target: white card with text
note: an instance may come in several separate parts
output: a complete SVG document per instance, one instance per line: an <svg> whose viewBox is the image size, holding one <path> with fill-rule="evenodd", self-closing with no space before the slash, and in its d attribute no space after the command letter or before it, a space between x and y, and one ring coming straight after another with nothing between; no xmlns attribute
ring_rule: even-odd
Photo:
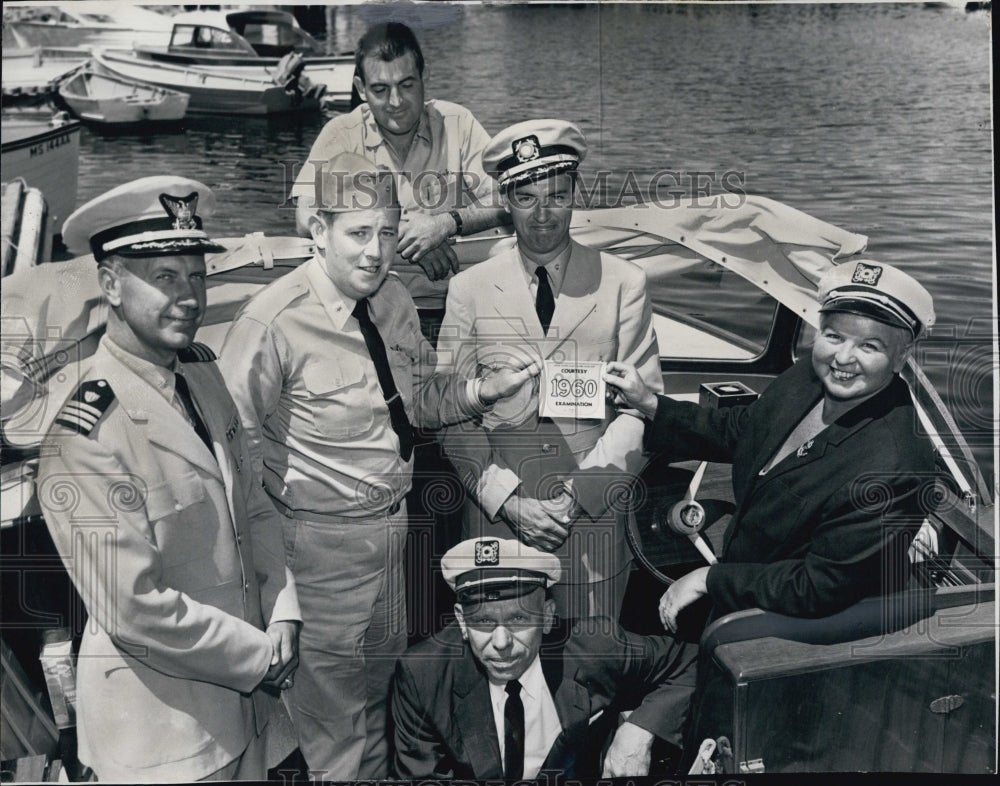
<svg viewBox="0 0 1000 786"><path fill-rule="evenodd" d="M542 371L539 401L539 416L552 418L601 419L605 416L606 384L600 375L606 364L600 361L560 361L546 360Z"/></svg>

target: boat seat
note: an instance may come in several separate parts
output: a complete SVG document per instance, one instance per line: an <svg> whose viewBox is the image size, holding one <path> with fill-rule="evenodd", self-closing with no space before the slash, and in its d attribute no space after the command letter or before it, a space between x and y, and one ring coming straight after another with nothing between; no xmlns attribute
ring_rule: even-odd
<svg viewBox="0 0 1000 786"><path fill-rule="evenodd" d="M836 772L850 770L959 772L959 760L969 758L985 771L993 756L995 735L993 681L995 584L986 583L905 591L882 597L867 598L836 614L816 619L801 619L754 609L723 616L704 631L699 654L698 688L691 704L690 726L680 770L687 773L706 739L731 754L712 761L725 772ZM960 741L958 747L948 754L945 739Z"/></svg>
<svg viewBox="0 0 1000 786"><path fill-rule="evenodd" d="M833 644L857 640L899 630L931 616L937 611L982 600L986 592L992 592L994 584L924 589L913 589L884 596L866 598L836 614L817 618L794 617L756 608L728 614L711 623L701 635L700 648L703 656L710 657L715 648L723 644L753 639L770 637L811 644Z"/></svg>

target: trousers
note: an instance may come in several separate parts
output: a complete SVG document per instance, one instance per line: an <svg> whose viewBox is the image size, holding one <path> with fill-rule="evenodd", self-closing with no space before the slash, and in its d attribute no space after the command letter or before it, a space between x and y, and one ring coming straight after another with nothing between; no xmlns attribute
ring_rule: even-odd
<svg viewBox="0 0 1000 786"><path fill-rule="evenodd" d="M403 557L407 525L405 503L395 513L364 519L284 520L285 557L296 581L302 620L299 647L299 665L292 687L283 694L297 734L300 748L313 776L331 780L383 779L389 774L386 729L388 695L395 664L406 645L405 579Z"/></svg>

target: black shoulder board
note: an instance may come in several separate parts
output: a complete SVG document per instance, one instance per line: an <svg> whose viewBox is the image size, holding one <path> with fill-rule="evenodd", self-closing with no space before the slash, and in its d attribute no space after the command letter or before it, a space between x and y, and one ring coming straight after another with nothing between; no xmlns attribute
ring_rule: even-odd
<svg viewBox="0 0 1000 786"><path fill-rule="evenodd" d="M177 353L178 359L182 362L188 363L193 362L206 362L216 360L216 356L212 349L206 345L198 342L194 342Z"/></svg>
<svg viewBox="0 0 1000 786"><path fill-rule="evenodd" d="M114 393L109 383L103 379L83 382L71 398L65 404L54 422L83 435L89 435L114 400Z"/></svg>

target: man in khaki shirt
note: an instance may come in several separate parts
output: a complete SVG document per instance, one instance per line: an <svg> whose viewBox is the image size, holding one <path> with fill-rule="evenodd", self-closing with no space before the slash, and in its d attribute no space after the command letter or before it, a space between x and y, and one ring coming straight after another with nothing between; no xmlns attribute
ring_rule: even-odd
<svg viewBox="0 0 1000 786"><path fill-rule="evenodd" d="M526 368L483 380L434 375L436 355L420 331L414 303L400 280L389 273L397 244L400 215L393 178L356 154L343 153L331 159L322 170L324 205L308 220L318 255L257 294L235 319L222 352L222 367L262 467L265 489L284 518L285 555L298 583L303 622L300 644L300 670L286 695L307 765L328 779L349 780L386 777L385 713L388 689L395 661L406 645L403 551L407 523L405 499L412 478L413 423L432 428L480 415L490 403L518 388L533 372Z"/></svg>
<svg viewBox="0 0 1000 786"><path fill-rule="evenodd" d="M497 196L495 183L482 169L481 154L491 137L468 109L455 103L435 99L425 100L423 54L414 33L404 24L391 22L372 26L360 40L356 52L355 85L364 102L352 112L335 117L323 127L297 177L291 195L297 199L297 225L300 235L309 236L308 220L316 195L315 162L324 162L341 152L355 152L394 174L403 211L395 270L420 310L426 335L433 341L443 316L448 281L458 270L458 260L447 240L454 236L471 234L508 222Z"/></svg>

